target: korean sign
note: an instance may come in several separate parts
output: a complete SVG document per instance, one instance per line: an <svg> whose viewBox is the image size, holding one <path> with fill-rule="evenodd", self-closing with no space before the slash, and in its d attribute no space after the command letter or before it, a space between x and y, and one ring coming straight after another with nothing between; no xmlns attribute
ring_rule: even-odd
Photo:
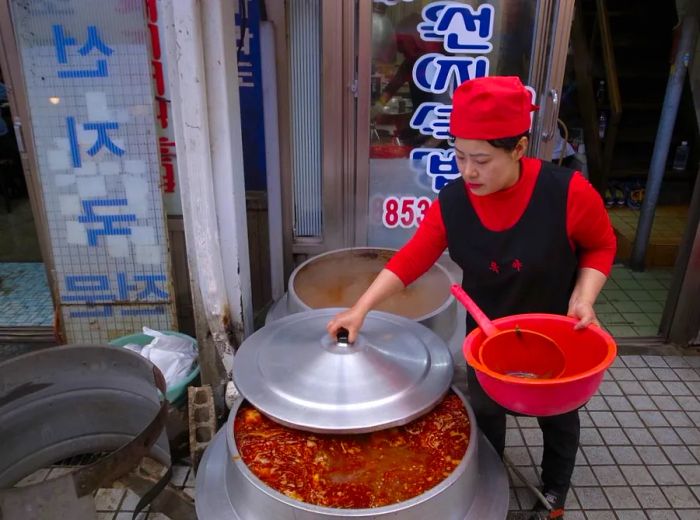
<svg viewBox="0 0 700 520"><path fill-rule="evenodd" d="M139 331L142 325L165 329L174 327L167 238L162 199L159 153L147 35L145 6L139 2L90 2L86 0L43 1L12 0L11 7L30 108L32 129L62 313L68 341L102 341L124 333Z"/></svg>

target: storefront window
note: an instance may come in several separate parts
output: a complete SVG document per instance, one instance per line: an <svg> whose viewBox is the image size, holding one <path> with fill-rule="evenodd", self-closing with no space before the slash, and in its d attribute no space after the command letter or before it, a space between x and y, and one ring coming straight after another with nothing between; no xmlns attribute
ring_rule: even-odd
<svg viewBox="0 0 700 520"><path fill-rule="evenodd" d="M370 83L369 212L368 245L399 247L412 235L432 200L446 183L459 176L448 132L452 93L460 83L473 78L494 75L517 75L526 85L529 79L538 4L530 0L464 1L374 0L372 16L372 49Z"/></svg>

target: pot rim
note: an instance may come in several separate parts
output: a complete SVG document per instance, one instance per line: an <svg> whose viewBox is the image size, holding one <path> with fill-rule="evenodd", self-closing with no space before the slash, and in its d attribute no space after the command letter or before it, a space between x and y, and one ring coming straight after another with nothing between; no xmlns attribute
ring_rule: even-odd
<svg viewBox="0 0 700 520"><path fill-rule="evenodd" d="M291 507L308 511L314 513L320 513L331 516L346 517L365 517L370 513L380 514L397 512L408 509L431 499L453 485L464 472L468 464L478 464L477 450L478 440L478 429L475 416L465 397L454 384L449 388L460 398L467 412L470 423L470 435L467 449L462 459L449 476L433 487L421 494L407 500L384 506L373 508L346 509L315 505L291 498L267 485L254 474L245 463L238 451L233 433L234 421L238 410L246 399L242 397L237 398L230 410L226 425L226 442L231 461L246 478L258 489L272 498L284 503Z"/></svg>
<svg viewBox="0 0 700 520"><path fill-rule="evenodd" d="M288 281L288 293L290 297L293 297L294 301L299 303L303 310L316 310L303 301L296 292L294 284L296 278L299 272L309 264L323 257L349 251L391 251L395 253L399 249L386 247L377 247L361 246L335 249L318 254L307 259L295 268L291 274ZM448 289L446 298L441 305L430 312L421 316L414 318L409 318L415 321L422 322L440 314L452 305L456 305L456 301L454 297ZM438 268L451 284L453 280L448 270L437 261L432 266Z"/></svg>

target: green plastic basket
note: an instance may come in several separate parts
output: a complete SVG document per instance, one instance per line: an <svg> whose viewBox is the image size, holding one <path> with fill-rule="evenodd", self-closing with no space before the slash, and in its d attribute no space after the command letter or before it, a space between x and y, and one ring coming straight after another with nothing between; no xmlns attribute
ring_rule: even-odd
<svg viewBox="0 0 700 520"><path fill-rule="evenodd" d="M174 406L183 403L186 397L186 388L200 375L200 370L198 362L189 375L169 387L166 392L166 399ZM142 346L149 344L154 338L142 333L138 333L117 338L109 342L110 345L122 347L128 344L136 344ZM162 331L163 334L177 336L191 340L194 344L195 348L199 349L196 340L188 335L173 331Z"/></svg>

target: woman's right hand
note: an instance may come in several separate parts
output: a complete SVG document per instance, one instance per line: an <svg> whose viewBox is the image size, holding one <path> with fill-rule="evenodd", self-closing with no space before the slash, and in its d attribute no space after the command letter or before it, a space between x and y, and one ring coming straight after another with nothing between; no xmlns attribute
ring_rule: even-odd
<svg viewBox="0 0 700 520"><path fill-rule="evenodd" d="M357 338L358 333L364 321L367 312L357 307L353 307L345 311L339 313L333 317L327 325L327 330L331 336L336 340L338 332L342 327L348 331L348 341L353 344Z"/></svg>

